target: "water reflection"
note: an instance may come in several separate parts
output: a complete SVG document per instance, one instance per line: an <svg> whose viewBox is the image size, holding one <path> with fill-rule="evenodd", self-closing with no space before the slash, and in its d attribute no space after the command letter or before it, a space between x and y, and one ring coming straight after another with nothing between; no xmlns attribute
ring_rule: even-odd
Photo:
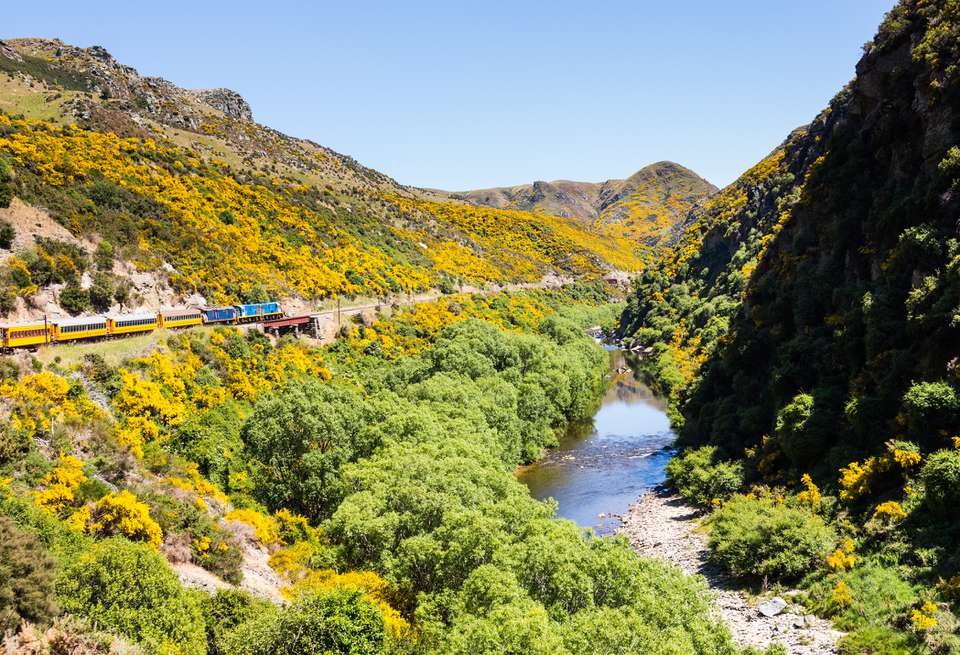
<svg viewBox="0 0 960 655"><path fill-rule="evenodd" d="M552 497L559 502L559 516L573 520L583 527L593 527L603 534L611 533L618 521L611 515L623 513L643 491L663 481L665 467L670 455L669 447L675 436L670 430L664 403L632 376L631 363L621 351L611 351L611 383L593 420L570 426L559 447L538 463L525 469L518 477L529 487L533 496L541 499Z"/></svg>

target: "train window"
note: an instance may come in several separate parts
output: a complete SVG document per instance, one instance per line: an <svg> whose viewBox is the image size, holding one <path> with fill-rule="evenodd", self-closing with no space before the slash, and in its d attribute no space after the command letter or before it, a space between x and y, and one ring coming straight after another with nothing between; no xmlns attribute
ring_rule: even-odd
<svg viewBox="0 0 960 655"><path fill-rule="evenodd" d="M10 332L10 338L27 338L45 336L46 330L42 328L38 328L36 329L16 330Z"/></svg>

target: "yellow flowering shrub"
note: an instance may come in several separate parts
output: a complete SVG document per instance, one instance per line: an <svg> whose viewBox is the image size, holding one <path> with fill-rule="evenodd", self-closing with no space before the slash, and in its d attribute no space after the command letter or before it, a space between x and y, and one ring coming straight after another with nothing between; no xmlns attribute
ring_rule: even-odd
<svg viewBox="0 0 960 655"><path fill-rule="evenodd" d="M849 586L841 579L834 588L831 595L831 605L836 609L842 609L850 606L854 600Z"/></svg>
<svg viewBox="0 0 960 655"><path fill-rule="evenodd" d="M937 611L937 606L932 602L928 600L922 604L920 608L914 608L911 613L910 622L915 631L922 632L930 630L936 626L938 622L935 616Z"/></svg>
<svg viewBox="0 0 960 655"><path fill-rule="evenodd" d="M87 529L91 534L109 536L107 535L121 534L131 539L145 542L154 547L159 547L163 537L161 527L151 518L149 506L137 500L136 496L127 490L121 490L120 492L108 494L95 503Z"/></svg>
<svg viewBox="0 0 960 655"><path fill-rule="evenodd" d="M279 529L276 520L270 516L249 508L233 510L224 517L228 520L232 520L241 522L251 526L254 528L257 540L264 545L270 545L280 543L280 538Z"/></svg>
<svg viewBox="0 0 960 655"><path fill-rule="evenodd" d="M388 583L373 571L349 571L341 574L331 569L315 569L308 572L291 586L282 588L281 592L286 598L293 600L305 594L344 588L359 591L381 609L387 628L397 636L406 637L412 633L410 624L388 603L389 589Z"/></svg>
<svg viewBox="0 0 960 655"><path fill-rule="evenodd" d="M43 371L25 377L17 381L7 381L0 385L0 395L8 400L11 405L11 423L14 428L23 430L30 436L49 433L54 422L68 424L78 423L86 419L98 418L102 415L99 409L82 393L78 395L72 394L70 383L64 378L48 371Z"/></svg>
<svg viewBox="0 0 960 655"><path fill-rule="evenodd" d="M819 507L822 497L821 493L818 487L812 480L809 474L804 474L801 479L801 484L806 488L798 494L798 500L802 503L809 506L814 509Z"/></svg>
<svg viewBox="0 0 960 655"><path fill-rule="evenodd" d="M856 562L856 558L854 554L854 542L850 539L846 539L836 550L827 557L826 562L828 569L832 572L840 572L852 569Z"/></svg>
<svg viewBox="0 0 960 655"><path fill-rule="evenodd" d="M41 479L41 484L44 488L34 493L34 502L39 508L54 514L60 514L72 507L75 497L75 491L87 478L83 470L83 463L74 456L61 454L59 458L59 465Z"/></svg>
<svg viewBox="0 0 960 655"><path fill-rule="evenodd" d="M160 384L143 378L136 374L125 369L119 369L122 386L113 401L115 409L120 413L129 417L140 417L155 420L168 425L176 425L182 422L186 415L186 409L182 403L165 395Z"/></svg>
<svg viewBox="0 0 960 655"><path fill-rule="evenodd" d="M873 512L873 517L891 522L896 522L906 518L907 514L899 503L894 501L887 501L878 505Z"/></svg>
<svg viewBox="0 0 960 655"><path fill-rule="evenodd" d="M887 442L885 452L881 455L868 458L862 462L853 462L840 470L840 499L847 502L853 501L870 493L872 481L879 475L895 472L906 474L920 463L922 458L913 445L892 440Z"/></svg>

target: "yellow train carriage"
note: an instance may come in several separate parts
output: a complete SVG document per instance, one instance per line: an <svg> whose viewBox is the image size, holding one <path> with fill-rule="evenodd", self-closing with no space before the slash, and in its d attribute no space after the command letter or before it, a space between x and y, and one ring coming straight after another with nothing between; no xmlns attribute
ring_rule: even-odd
<svg viewBox="0 0 960 655"><path fill-rule="evenodd" d="M23 323L0 324L0 336L2 336L2 347L7 348L34 347L52 342L52 327L47 321L32 321Z"/></svg>
<svg viewBox="0 0 960 655"><path fill-rule="evenodd" d="M201 325L203 321L203 316L199 309L181 309L177 310L169 310L161 311L159 315L159 326L172 329L197 325Z"/></svg>
<svg viewBox="0 0 960 655"><path fill-rule="evenodd" d="M52 320L54 339L59 342L102 338L108 336L108 319L103 316L85 316L74 318Z"/></svg>
<svg viewBox="0 0 960 655"><path fill-rule="evenodd" d="M140 314L130 314L116 315L108 317L108 331L111 336L134 333L148 332L157 329L159 322L159 315L155 314L150 314L142 313Z"/></svg>

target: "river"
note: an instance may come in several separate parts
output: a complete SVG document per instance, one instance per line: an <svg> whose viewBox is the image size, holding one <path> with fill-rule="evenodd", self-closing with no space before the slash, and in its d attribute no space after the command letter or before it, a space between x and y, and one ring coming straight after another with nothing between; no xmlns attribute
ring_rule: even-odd
<svg viewBox="0 0 960 655"><path fill-rule="evenodd" d="M594 528L599 534L611 534L620 523L614 515L623 513L643 492L664 480L666 464L671 454L670 446L675 436L671 431L663 402L633 376L628 356L622 350L610 349L611 383L593 420L571 425L562 438L559 446L538 462L523 469L517 476L537 499L555 498L558 503L558 516L575 521L579 526Z"/></svg>

